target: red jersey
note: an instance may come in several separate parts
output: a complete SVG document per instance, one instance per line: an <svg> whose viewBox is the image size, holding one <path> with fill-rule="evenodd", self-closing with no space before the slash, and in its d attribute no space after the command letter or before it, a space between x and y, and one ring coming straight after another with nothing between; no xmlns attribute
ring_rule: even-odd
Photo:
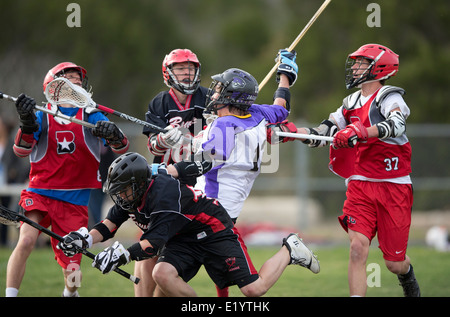
<svg viewBox="0 0 450 317"><path fill-rule="evenodd" d="M391 179L406 176L411 173L411 147L405 133L400 137L383 139L371 138L365 142L358 142L354 148L333 150L330 146L330 169L337 174L345 178L355 175L360 175L368 178L377 179ZM360 107L342 107L342 114L348 124L355 123L358 119L367 128L387 119L379 112L379 106L377 102L377 90L365 104Z"/></svg>
<svg viewBox="0 0 450 317"><path fill-rule="evenodd" d="M40 140L33 149L30 158L31 167L29 187L41 189L54 189L63 190L82 189L101 188L101 182L98 173L100 158L100 147L102 144L100 139L92 135L89 128L84 127L78 124L70 122L66 124L58 122L52 115L44 114L42 119ZM84 120L85 113L83 109L79 109L76 115L76 119Z"/></svg>

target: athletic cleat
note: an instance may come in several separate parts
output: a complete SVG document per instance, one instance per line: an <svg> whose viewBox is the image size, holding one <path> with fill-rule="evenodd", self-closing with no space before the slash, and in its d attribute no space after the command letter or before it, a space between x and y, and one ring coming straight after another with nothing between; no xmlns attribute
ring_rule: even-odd
<svg viewBox="0 0 450 317"><path fill-rule="evenodd" d="M404 295L406 297L420 297L421 295L419 286L414 273L412 265L410 265L410 269L408 273L403 275L399 274L397 276L400 283L400 286L402 286Z"/></svg>
<svg viewBox="0 0 450 317"><path fill-rule="evenodd" d="M291 233L288 237L283 239L283 245L285 245L290 252L291 260L290 264L294 264L302 266L310 270L316 274L320 272L320 267L319 262L313 252L303 243L301 238L299 238L297 234Z"/></svg>

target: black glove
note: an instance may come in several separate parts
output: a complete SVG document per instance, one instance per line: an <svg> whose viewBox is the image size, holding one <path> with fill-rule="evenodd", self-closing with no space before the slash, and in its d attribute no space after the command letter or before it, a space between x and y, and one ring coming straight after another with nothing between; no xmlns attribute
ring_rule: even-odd
<svg viewBox="0 0 450 317"><path fill-rule="evenodd" d="M69 257L73 257L76 254L81 252L81 249L86 249L90 247L92 243L89 240L93 241L88 232L87 228L83 227L77 231L73 231L63 237L64 241L57 243L57 248L63 251L64 254Z"/></svg>
<svg viewBox="0 0 450 317"><path fill-rule="evenodd" d="M16 101L16 109L18 113L21 122L21 126L22 132L26 134L30 134L37 131L39 128L34 111L36 104L34 99L22 93L19 96Z"/></svg>
<svg viewBox="0 0 450 317"><path fill-rule="evenodd" d="M92 131L93 135L105 139L109 145L122 145L122 142L124 138L124 136L120 129L112 122L108 121L98 121L95 126L95 127Z"/></svg>

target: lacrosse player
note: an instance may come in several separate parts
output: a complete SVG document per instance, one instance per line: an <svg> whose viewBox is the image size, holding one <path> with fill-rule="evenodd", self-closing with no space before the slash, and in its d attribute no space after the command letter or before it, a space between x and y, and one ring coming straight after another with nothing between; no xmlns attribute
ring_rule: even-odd
<svg viewBox="0 0 450 317"><path fill-rule="evenodd" d="M108 120L101 112L89 112L71 105L61 105L57 108L61 113L95 124L95 128L91 129L44 113L40 111L34 112L36 101L22 93L17 99L16 106L20 118L21 126L17 132L13 149L16 155L21 158L29 156L31 165L28 188L22 191L19 203L21 209L27 217L45 227L52 226L52 230L61 236L88 224L88 204L91 189L101 188L99 174L100 148L105 145L110 146L113 151L119 154L126 152L129 146L128 139L116 125ZM17 296L25 271L26 261L32 251L39 234L39 231L24 223L20 229L20 234L18 242L10 257L7 269L6 296ZM57 241L52 239L51 243L58 263L63 269L65 284L64 297L77 297L79 284L73 281L74 271L78 271L78 283L81 276L80 268L81 254L69 259L64 253L56 248ZM87 78L85 69L71 62L65 62L57 65L50 70L45 77L43 87L45 92L46 87L53 79L63 76L76 85L87 88ZM49 103L45 107L57 107Z"/></svg>
<svg viewBox="0 0 450 317"><path fill-rule="evenodd" d="M205 107L207 88L200 86L201 76L201 65L196 55L190 49L176 49L167 54L162 63L162 72L165 84L169 87L169 91L163 91L156 95L151 101L148 106L148 110L146 114L146 121L165 128L169 132L163 133L144 127L143 132L148 138L148 148L150 153L154 155L154 162L157 163L163 162L167 164L180 161L184 158L189 157L191 152L188 144L183 144L183 135L195 135L203 129L206 124L203 114Z"/></svg>
<svg viewBox="0 0 450 317"><path fill-rule="evenodd" d="M355 87L361 88L345 98L342 105L316 128L300 128L296 132L334 137L330 151L330 169L339 176L346 178L347 196L339 222L348 233L350 241L349 286L351 296L364 296L366 292L366 263L371 242L377 233L380 247L387 267L392 273L397 274L405 296L420 296L420 290L409 258L406 254L409 232L413 199L411 176L411 147L406 134L406 120L411 112L402 96L405 92L402 88L385 85L385 81L396 74L399 68L399 56L388 48L377 44L366 44L349 55L346 62L346 72L345 83L348 90ZM311 147L324 146L326 142L322 141L302 140Z"/></svg>
<svg viewBox="0 0 450 317"><path fill-rule="evenodd" d="M157 166L157 173L152 172L154 166L149 166L145 158L137 153L126 153L115 160L110 166L104 189L111 197L115 203L105 220L97 225L88 233L86 227L68 234L58 246L69 255L79 252L79 248L88 248L94 243L107 240L113 237L122 223L131 217L144 232L139 241L127 249L117 241L96 256L92 264L105 274L133 260L140 261L158 256L157 263L153 270L153 277L157 285L154 296L196 296L195 291L186 283L195 276L202 265L219 288L224 288L231 285L238 285L245 296L259 296L264 294L278 279L289 264L296 264L307 268L317 274L320 268L317 259L296 234L291 234L283 240L281 249L263 265L258 274L239 238L233 229L234 224L227 212L216 199L209 198L201 191L179 181L168 174L164 164Z"/></svg>
<svg viewBox="0 0 450 317"><path fill-rule="evenodd" d="M250 192L254 182L261 170L261 160L264 152L267 135L266 125L270 122L282 122L288 116L290 108L290 96L289 87L293 85L297 78L298 67L295 61L297 53L280 50L277 58L282 59L277 71L277 79L279 86L274 95L274 105L259 105L253 104L258 94L258 83L251 74L236 68L231 68L220 74L212 76L213 81L208 91L208 97L206 110L218 116L200 135L195 138L193 144L195 154L191 161L185 160L168 167L171 174L182 179L203 175L204 181L199 181L197 187L204 191L207 196L215 198L224 206L235 223ZM241 238L241 244L246 247Z"/></svg>
<svg viewBox="0 0 450 317"><path fill-rule="evenodd" d="M175 49L166 55L162 63L162 73L164 81L169 90L159 92L150 102L145 116L147 122L165 128L168 132L164 133L144 127L142 133L148 137L148 150L154 157L153 163L164 163L169 164L180 161L184 158L189 157L191 152L190 144L183 141L185 135L192 136L202 130L206 123L203 115L207 88L200 86L201 78L201 65L195 53L188 49ZM156 285L150 276L157 259L151 259L135 263L135 275L141 277L141 282L135 286L135 296L150 297Z"/></svg>

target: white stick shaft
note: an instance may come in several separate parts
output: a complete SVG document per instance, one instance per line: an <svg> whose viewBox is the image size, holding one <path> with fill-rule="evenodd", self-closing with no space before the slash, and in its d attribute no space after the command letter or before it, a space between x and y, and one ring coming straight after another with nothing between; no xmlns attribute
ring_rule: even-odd
<svg viewBox="0 0 450 317"><path fill-rule="evenodd" d="M290 133L288 132L277 132L275 133L279 136L295 138L302 139L308 139L326 141L333 141L333 137L316 135L310 134Z"/></svg>

